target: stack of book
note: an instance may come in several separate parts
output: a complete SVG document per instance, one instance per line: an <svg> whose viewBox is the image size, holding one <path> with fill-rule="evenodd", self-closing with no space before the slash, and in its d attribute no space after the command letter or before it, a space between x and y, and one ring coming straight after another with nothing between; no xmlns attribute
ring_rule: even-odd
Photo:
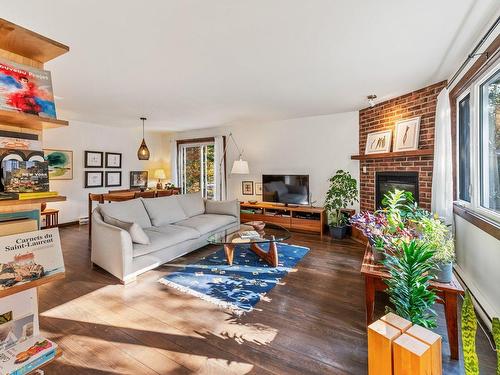
<svg viewBox="0 0 500 375"><path fill-rule="evenodd" d="M58 196L58 192L53 192L47 191L49 192L38 192L22 193L18 193L18 199L21 200L37 199L46 198L57 196Z"/></svg>
<svg viewBox="0 0 500 375"><path fill-rule="evenodd" d="M57 350L57 344L45 338L39 336L37 337L30 338L0 353L0 373L8 375L22 375L27 374L51 360L55 358Z"/></svg>
<svg viewBox="0 0 500 375"><path fill-rule="evenodd" d="M240 232L239 235L241 239L256 239L260 238L260 236L258 232L254 231L242 231L244 232Z"/></svg>

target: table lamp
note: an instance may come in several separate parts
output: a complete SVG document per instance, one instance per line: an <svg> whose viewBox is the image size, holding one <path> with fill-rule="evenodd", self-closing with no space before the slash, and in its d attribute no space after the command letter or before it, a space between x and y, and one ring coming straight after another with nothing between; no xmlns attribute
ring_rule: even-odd
<svg viewBox="0 0 500 375"><path fill-rule="evenodd" d="M156 189L162 189L162 185L161 181L162 179L166 179L166 175L164 170L162 169L156 169L154 173L154 178L158 178L158 182L156 186Z"/></svg>

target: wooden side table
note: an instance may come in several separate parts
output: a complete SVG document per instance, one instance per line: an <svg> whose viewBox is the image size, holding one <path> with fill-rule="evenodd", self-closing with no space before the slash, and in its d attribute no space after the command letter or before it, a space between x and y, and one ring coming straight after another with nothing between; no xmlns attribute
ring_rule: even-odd
<svg viewBox="0 0 500 375"><path fill-rule="evenodd" d="M441 283L433 281L430 283L439 297L436 302L443 304L445 308L445 315L451 359L459 360L458 315L458 296L464 294L464 290L454 275L451 283ZM374 261L371 248L368 244L365 252L361 269L361 273L365 278L366 324L370 325L374 320L375 291L385 291L387 286L384 280L391 277L384 266Z"/></svg>
<svg viewBox="0 0 500 375"><path fill-rule="evenodd" d="M58 216L59 210L55 209L47 208L45 210L41 212L42 217L45 217L45 225L41 228L44 229L53 228L58 226Z"/></svg>

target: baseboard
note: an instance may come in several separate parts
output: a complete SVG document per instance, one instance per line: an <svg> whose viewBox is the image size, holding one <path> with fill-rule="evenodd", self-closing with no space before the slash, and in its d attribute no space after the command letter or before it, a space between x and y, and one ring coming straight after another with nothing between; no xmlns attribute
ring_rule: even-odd
<svg viewBox="0 0 500 375"><path fill-rule="evenodd" d="M75 221L74 221L63 223L59 223L58 226L59 227L77 226L79 225L79 221L77 220Z"/></svg>

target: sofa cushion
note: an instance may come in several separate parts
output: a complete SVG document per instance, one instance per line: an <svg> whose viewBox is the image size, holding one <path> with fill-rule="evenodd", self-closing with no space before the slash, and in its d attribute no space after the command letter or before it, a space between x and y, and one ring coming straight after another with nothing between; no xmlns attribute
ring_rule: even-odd
<svg viewBox="0 0 500 375"><path fill-rule="evenodd" d="M198 216L191 217L182 221L175 223L178 226L188 227L196 230L202 234L205 234L211 232L228 225L237 222L236 217L228 215L208 214L196 215Z"/></svg>
<svg viewBox="0 0 500 375"><path fill-rule="evenodd" d="M223 201L205 200L205 213L208 214L231 215L237 217L240 207L237 200Z"/></svg>
<svg viewBox="0 0 500 375"><path fill-rule="evenodd" d="M142 199L144 205L148 213L153 226L157 227L186 219L188 217L181 206L176 195L163 197Z"/></svg>
<svg viewBox="0 0 500 375"><path fill-rule="evenodd" d="M190 193L176 196L181 206L188 217L191 217L205 213L205 204L201 193Z"/></svg>
<svg viewBox="0 0 500 375"><path fill-rule="evenodd" d="M185 241L198 238L200 233L190 228L173 225L164 225L164 226L145 229L145 231L149 238L151 243L149 245L135 244L133 246L133 257L137 257L170 247Z"/></svg>
<svg viewBox="0 0 500 375"><path fill-rule="evenodd" d="M127 231L131 235L132 242L146 245L150 244L149 238L142 228L136 223L132 223L123 221L110 217L106 215L102 215L104 222L114 226L118 227Z"/></svg>
<svg viewBox="0 0 500 375"><path fill-rule="evenodd" d="M102 215L117 219L126 222L137 223L142 228L147 228L152 226L151 222L147 212L141 199L133 199L122 202L117 202L107 203L99 205L99 209Z"/></svg>

